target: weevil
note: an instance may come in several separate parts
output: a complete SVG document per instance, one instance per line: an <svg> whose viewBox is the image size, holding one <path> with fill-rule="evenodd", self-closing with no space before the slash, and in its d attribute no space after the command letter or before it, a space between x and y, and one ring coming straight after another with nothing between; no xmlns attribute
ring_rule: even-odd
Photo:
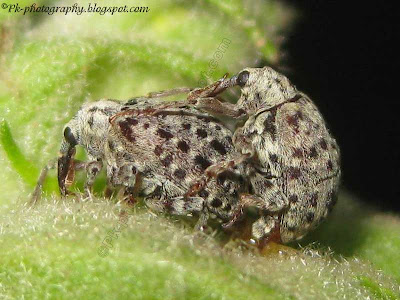
<svg viewBox="0 0 400 300"><path fill-rule="evenodd" d="M237 119L244 119L245 123L234 131L233 141L236 151L232 159L227 159L209 167L200 181L191 190L190 195L196 194L198 187L204 186L208 179L243 162L247 163L244 174L250 182L252 192L240 194L239 211L227 226L234 224L247 206L259 208L260 218L252 224L252 236L258 240L281 242L285 243L300 239L326 217L336 203L341 172L340 167L340 151L337 143L330 133L320 112L309 97L295 88L288 78L269 67L263 68L247 68L230 78L226 76L206 87L190 90L186 102L201 110L216 114L221 114ZM240 86L241 95L236 104L219 101L216 97L224 91L234 86ZM178 107L186 103L175 102L164 107Z"/></svg>
<svg viewBox="0 0 400 300"><path fill-rule="evenodd" d="M220 173L218 177L203 188L194 196L187 196L187 192L209 166L231 156L234 151L232 140L232 132L209 114L190 108L183 108L158 111L159 99L135 98L124 104L111 100L105 100L84 104L73 118L65 126L58 161L58 180L61 196L69 194L68 187L73 183L75 171L84 169L87 173L85 189L89 195L96 177L103 167L107 170L108 190L121 186L124 199L133 203L138 195L143 196L147 205L153 209L179 215L189 215L194 213L199 215L198 228L205 226L210 215L223 222L229 221L239 206L238 195L246 190L246 182L242 176L243 170L229 170ZM75 161L75 146L82 146L85 150L89 160L85 162Z"/></svg>

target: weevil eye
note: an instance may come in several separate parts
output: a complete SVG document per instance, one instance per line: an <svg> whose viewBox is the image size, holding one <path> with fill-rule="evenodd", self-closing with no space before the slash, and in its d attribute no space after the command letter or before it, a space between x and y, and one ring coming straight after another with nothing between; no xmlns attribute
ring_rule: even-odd
<svg viewBox="0 0 400 300"><path fill-rule="evenodd" d="M242 72L238 74L237 79L237 84L242 87L245 85L248 80L249 76L249 72L247 71L242 71Z"/></svg>
<svg viewBox="0 0 400 300"><path fill-rule="evenodd" d="M77 142L75 136L73 134L71 129L69 128L71 127L66 127L64 130L64 137L67 142L72 146L78 145L77 144Z"/></svg>

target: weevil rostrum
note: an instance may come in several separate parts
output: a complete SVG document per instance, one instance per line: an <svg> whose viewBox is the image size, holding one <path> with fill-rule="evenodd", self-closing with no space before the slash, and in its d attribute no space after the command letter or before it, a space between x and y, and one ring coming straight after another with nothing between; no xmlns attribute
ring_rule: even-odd
<svg viewBox="0 0 400 300"><path fill-rule="evenodd" d="M202 229L210 215L221 221L229 221L238 208L238 195L246 191L246 183L242 175L243 170L228 170L222 173L194 196L186 195L192 184L198 180L209 166L230 157L234 152L232 141L232 132L209 114L190 108L174 109L158 111L156 99L135 99L124 104L111 100L103 100L83 105L74 117L65 126L58 161L58 179L61 195L68 194L67 188L73 182L75 170L84 169L88 173L85 188L89 193L97 174L105 166L109 187L122 187L124 198L132 203L137 195L143 196L147 205L153 209L179 215L199 214L199 220L196 227ZM89 159L88 163L74 160L75 148L78 144L86 150Z"/></svg>
<svg viewBox="0 0 400 300"><path fill-rule="evenodd" d="M268 67L262 68L246 68L231 78L225 77L208 86L192 90L188 95L186 102L201 110L216 114L221 114L235 118L245 118L245 124L234 131L233 142L237 151L233 159L227 159L209 167L196 187L201 187L212 177L243 162L247 162L244 175L250 182L251 192L240 194L239 211L231 221L231 225L238 219L246 207L257 207L260 212L260 218L252 224L252 236L259 240L271 240L285 243L302 238L308 232L322 221L332 209L337 200L337 194L340 178L340 153L338 145L329 132L321 114L310 98L296 89L285 76ZM236 104L220 101L215 97L232 86L241 86L241 95ZM180 103L176 102L165 107L179 107ZM198 189L192 188L191 195L195 195Z"/></svg>

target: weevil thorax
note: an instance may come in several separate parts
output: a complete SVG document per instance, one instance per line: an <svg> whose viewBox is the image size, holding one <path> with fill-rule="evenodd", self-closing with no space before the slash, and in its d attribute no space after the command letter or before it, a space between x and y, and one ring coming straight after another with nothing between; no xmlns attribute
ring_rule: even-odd
<svg viewBox="0 0 400 300"><path fill-rule="evenodd" d="M297 92L296 88L291 84L288 78L269 67L265 67L263 68L247 68L238 73L238 81L241 88L241 96L237 103L238 107L246 111L250 115L255 113L260 110L273 107L293 98Z"/></svg>
<svg viewBox="0 0 400 300"><path fill-rule="evenodd" d="M80 145L85 148L87 154L93 158L102 158L104 155L104 144L107 138L108 131L110 126L109 118L121 110L122 106L119 102L108 100L100 100L100 101L84 104L77 113L64 127L64 139L63 139L60 151L62 153L72 145Z"/></svg>

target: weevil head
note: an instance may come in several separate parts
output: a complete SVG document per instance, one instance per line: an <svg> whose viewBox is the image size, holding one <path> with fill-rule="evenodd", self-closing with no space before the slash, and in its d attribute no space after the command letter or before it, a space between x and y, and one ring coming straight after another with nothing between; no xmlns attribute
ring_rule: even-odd
<svg viewBox="0 0 400 300"><path fill-rule="evenodd" d="M295 87L290 82L288 78L269 67L262 68L247 68L241 71L231 79L234 82L241 87L241 96L236 105L251 114L256 112L261 109L266 109L274 106L294 97L297 92Z"/></svg>
<svg viewBox="0 0 400 300"><path fill-rule="evenodd" d="M107 138L108 130L110 126L109 119L111 116L119 112L122 106L117 101L103 100L98 102L88 103L83 105L78 112L63 128L63 138L61 144L58 161L58 182L61 194L66 196L66 186L72 183L74 175L74 168L73 164L75 152L75 148L78 144L83 147L91 160L99 160L103 158L104 152L104 145Z"/></svg>

